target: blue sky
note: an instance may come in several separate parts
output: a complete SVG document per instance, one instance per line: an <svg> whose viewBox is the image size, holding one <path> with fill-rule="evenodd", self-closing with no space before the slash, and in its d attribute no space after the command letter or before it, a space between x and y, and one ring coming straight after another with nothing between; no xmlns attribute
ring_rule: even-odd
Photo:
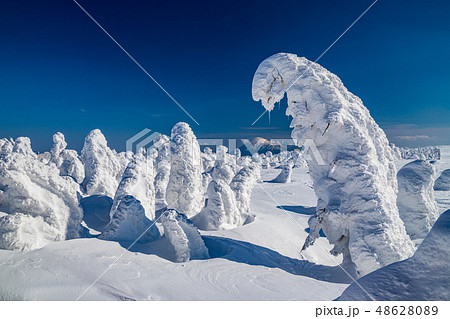
<svg viewBox="0 0 450 319"><path fill-rule="evenodd" d="M58 130L64 133L71 148L80 149L85 135L92 129L101 128L112 147L123 151L126 139L145 128L166 133L179 121L187 121L199 137L286 137L290 135L289 120L285 115L285 101L279 111L272 112L270 125L266 115L254 126L250 125L263 111L262 106L251 99L251 83L254 72L261 61L278 52L290 52L314 60L374 1L209 1L79 0L80 4L134 56L199 122L199 127L171 101L71 0L51 1L29 1L18 0L0 2L0 39L2 46L0 53L0 137L30 136L35 150L42 151L51 147L51 135ZM349 90L360 97L393 143L409 146L450 143L450 1L381 0L318 62L342 79Z"/></svg>

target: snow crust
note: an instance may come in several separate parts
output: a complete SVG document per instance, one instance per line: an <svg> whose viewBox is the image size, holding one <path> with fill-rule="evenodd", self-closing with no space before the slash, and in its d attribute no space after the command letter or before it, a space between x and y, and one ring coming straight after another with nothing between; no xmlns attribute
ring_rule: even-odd
<svg viewBox="0 0 450 319"><path fill-rule="evenodd" d="M423 160L416 160L405 165L397 174L399 191L397 201L400 217L403 221L405 225L406 231L412 240L420 240L424 239L431 229L434 223L439 216L438 208L435 200L433 187L435 175L435 170L432 164Z"/></svg>
<svg viewBox="0 0 450 319"><path fill-rule="evenodd" d="M292 137L300 147L308 139L313 141L325 164L321 166L317 158L311 155L307 161L318 199L316 215L310 219L310 232L305 244L305 248L313 244L318 237L321 228L333 247L332 254L343 253L345 258L352 260L361 276L380 267L411 256L414 251L414 246L407 234L399 215L396 203L397 192L396 171L393 152L384 133L375 122L360 99L348 91L337 76L315 63L293 54L279 53L268 58L260 64L254 76L252 87L252 94L255 101L260 101L266 110L272 111L275 104L281 100L286 93L288 101L287 115L292 116Z"/></svg>
<svg viewBox="0 0 450 319"><path fill-rule="evenodd" d="M200 148L197 140L193 132L187 123L179 122L173 128L171 134L170 151L171 167L168 185L166 191L166 197L168 208L173 209L184 214L189 218L196 215L203 208L202 171Z"/></svg>

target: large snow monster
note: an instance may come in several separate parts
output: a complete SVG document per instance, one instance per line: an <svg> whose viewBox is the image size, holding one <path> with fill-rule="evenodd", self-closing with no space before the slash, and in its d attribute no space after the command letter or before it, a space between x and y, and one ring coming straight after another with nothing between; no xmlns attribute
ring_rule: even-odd
<svg viewBox="0 0 450 319"><path fill-rule="evenodd" d="M300 147L307 140L314 143L321 157L321 161L313 156L307 156L308 165L318 199L316 214L309 219L310 231L305 243L304 248L314 243L322 229L328 240L334 246L331 253L336 255L342 253L344 257L344 262L353 262L359 275L363 275L383 266L409 257L414 253L414 246L406 232L396 204L397 192L397 183L393 152L385 134L370 115L368 110L359 98L348 91L339 78L318 64L293 54L279 53L264 60L259 66L254 76L252 87L253 100L262 102L265 109L270 112L286 93L288 101L287 115L293 117L291 124L293 138Z"/></svg>

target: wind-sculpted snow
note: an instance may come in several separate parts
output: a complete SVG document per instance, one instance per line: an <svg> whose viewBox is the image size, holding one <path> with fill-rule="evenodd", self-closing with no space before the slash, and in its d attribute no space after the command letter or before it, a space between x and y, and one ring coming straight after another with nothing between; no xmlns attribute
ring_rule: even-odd
<svg viewBox="0 0 450 319"><path fill-rule="evenodd" d="M292 168L293 164L289 163L289 164L284 165L281 167L281 171L279 175L274 179L270 182L279 183L289 183L291 182Z"/></svg>
<svg viewBox="0 0 450 319"><path fill-rule="evenodd" d="M155 145L157 146L158 154L155 160L155 179L154 177L156 209L157 210L161 209L167 206L166 197L166 191L169 180L170 174L170 139L165 135L160 135L155 141Z"/></svg>
<svg viewBox="0 0 450 319"><path fill-rule="evenodd" d="M258 180L260 179L261 167L259 164L253 164L253 165L242 168L234 177L230 185L231 188L235 195L237 208L241 216L244 221L250 214L250 204L252 191Z"/></svg>
<svg viewBox="0 0 450 319"><path fill-rule="evenodd" d="M83 181L85 176L84 167L76 151L66 149L67 145L63 134L59 132L53 135L53 144L52 148L50 152L50 162L56 165L60 171L60 176L69 176L73 178L77 183L81 184Z"/></svg>
<svg viewBox="0 0 450 319"><path fill-rule="evenodd" d="M312 245L319 236L319 231L322 229L330 243L334 245L333 254L343 253L345 258L352 260L360 274L365 274L385 265L411 256L414 250L414 246L407 234L398 213L396 202L397 188L394 156L385 134L374 121L360 99L346 89L339 78L319 65L304 58L292 54L280 53L268 58L259 65L253 80L252 93L255 101L261 101L267 111L273 110L275 103L280 101L286 92L288 102L287 115L292 117L292 137L300 147L307 141L313 141L324 163L313 156L306 157L318 200L316 215L310 219L310 232L304 247Z"/></svg>
<svg viewBox="0 0 450 319"><path fill-rule="evenodd" d="M113 217L120 203L126 195L130 195L140 202L145 211L146 217L151 220L155 220L155 200L154 177L153 159L148 156L141 151L135 155L132 161L131 160L124 172L115 194L111 211L111 215Z"/></svg>
<svg viewBox="0 0 450 319"><path fill-rule="evenodd" d="M185 262L194 259L204 259L209 258L208 251L197 229L189 219L183 214L179 213L171 209L164 212L161 217L161 221L164 228L164 235L168 238L174 249L175 253L175 262Z"/></svg>
<svg viewBox="0 0 450 319"><path fill-rule="evenodd" d="M398 189L399 189L397 201L400 217L403 221L407 232L412 240L422 240L428 233L439 216L438 208L435 200L433 187L435 175L435 169L429 162L421 160L416 160L406 165L400 169L397 175L398 179Z"/></svg>
<svg viewBox="0 0 450 319"><path fill-rule="evenodd" d="M439 177L435 182L434 186L434 190L439 191L450 191L450 169L447 169L443 171Z"/></svg>
<svg viewBox="0 0 450 319"><path fill-rule="evenodd" d="M102 239L115 241L134 242L136 239L138 243L146 243L159 238L160 234L158 229L154 222L153 222L147 218L144 207L141 204L141 202L131 195L125 195L120 201L116 210L115 210L110 222L99 237Z"/></svg>
<svg viewBox="0 0 450 319"><path fill-rule="evenodd" d="M449 274L450 268L450 247L448 244L450 240L450 209L441 215L434 225L432 229L412 257L406 260L391 264L387 266L377 270L358 280L359 286L355 283L349 286L339 298L339 300L371 300L371 297L378 301L389 300L389 301L402 300L411 300L409 301L426 300L450 300L450 278ZM364 288L364 292L360 287Z"/></svg>
<svg viewBox="0 0 450 319"><path fill-rule="evenodd" d="M17 138L10 153L0 155L0 210L8 215L0 217L0 248L19 250L27 250L39 248L50 242L79 237L82 217L82 212L78 204L79 186L72 178L62 177L55 165L48 165L40 161L32 149L28 138Z"/></svg>
<svg viewBox="0 0 450 319"><path fill-rule="evenodd" d="M104 195L113 197L128 161L127 155L123 153L118 154L107 146L107 142L100 130L96 129L91 131L85 139L84 146L81 152L81 158L85 168L85 178L82 185L86 194L91 195Z"/></svg>
<svg viewBox="0 0 450 319"><path fill-rule="evenodd" d="M199 144L194 134L188 124L181 122L173 127L171 134L170 150L171 156L171 167L169 180L166 192L166 198L168 207L186 215L189 218L196 215L203 208L202 172L202 168Z"/></svg>

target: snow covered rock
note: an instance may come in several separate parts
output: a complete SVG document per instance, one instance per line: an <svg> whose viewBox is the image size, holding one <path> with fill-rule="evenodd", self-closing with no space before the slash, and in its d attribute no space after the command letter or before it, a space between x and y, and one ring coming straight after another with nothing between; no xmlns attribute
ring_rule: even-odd
<svg viewBox="0 0 450 319"><path fill-rule="evenodd" d="M450 268L450 247L448 244L450 241L450 209L441 215L434 225L430 232L412 257L403 261L394 263L377 270L359 279L358 284L354 283L347 288L338 300L371 300L371 297L378 301L384 301L407 300L411 301L426 300L450 300L450 278L449 274ZM363 287L365 291L360 288L359 285Z"/></svg>
<svg viewBox="0 0 450 319"><path fill-rule="evenodd" d="M200 234L197 229L189 219L183 214L179 213L171 209L164 212L161 216L161 221L164 228L164 235L168 238L174 249L175 253L175 262L185 262L194 259L204 259L209 258L208 250L207 249Z"/></svg>
<svg viewBox="0 0 450 319"><path fill-rule="evenodd" d="M284 165L281 167L281 171L277 177L270 182L279 183L290 183L291 181L292 169L293 163L289 163L289 164Z"/></svg>
<svg viewBox="0 0 450 319"><path fill-rule="evenodd" d="M236 204L236 199L234 194L228 183L221 179L217 180L213 179L209 184L207 190L207 196L208 198L206 207L196 216L192 219L196 226L203 230L215 230L236 228L242 225L244 221L241 216Z"/></svg>
<svg viewBox="0 0 450 319"><path fill-rule="evenodd" d="M434 190L439 191L450 191L450 169L447 169L443 171L439 177L435 182L434 186Z"/></svg>
<svg viewBox="0 0 450 319"><path fill-rule="evenodd" d="M155 160L155 176L154 180L155 190L156 210L162 209L162 208L167 206L166 197L166 191L169 180L170 174L171 165L170 156L170 139L165 135L160 135L155 141L155 145L157 145L158 154Z"/></svg>
<svg viewBox="0 0 450 319"><path fill-rule="evenodd" d="M145 215L148 219L153 220L155 219L155 200L154 177L153 159L145 155L145 152L142 150L135 155L132 161L131 160L124 172L115 194L111 211L111 216L115 215L117 209L124 197L130 195L140 202L145 211Z"/></svg>
<svg viewBox="0 0 450 319"><path fill-rule="evenodd" d="M318 198L316 215L310 219L310 232L305 244L305 248L314 243L322 229L330 243L334 245L333 254L343 254L347 261L351 260L356 266L358 272L363 275L390 263L407 258L413 254L414 246L406 232L399 215L396 203L397 192L396 171L393 153L385 134L372 118L360 99L347 90L339 78L318 64L293 54L279 53L268 58L260 64L254 76L252 90L254 101L261 101L267 111L272 111L275 103L280 101L286 93L288 101L287 115L294 117L291 123L292 135L298 146L308 145L310 156L306 156L315 191Z"/></svg>
<svg viewBox="0 0 450 319"><path fill-rule="evenodd" d="M422 240L428 233L439 216L438 208L434 196L434 192L433 188L435 175L435 169L429 162L422 160L416 160L402 167L397 174L398 182L398 194L397 201L400 217L403 221L405 225L406 231L412 240Z"/></svg>
<svg viewBox="0 0 450 319"><path fill-rule="evenodd" d="M171 156L171 167L169 180L166 192L167 207L184 214L189 218L199 213L203 206L202 175L202 167L199 144L193 132L187 123L180 122L173 127L171 134L170 150Z"/></svg>
<svg viewBox="0 0 450 319"><path fill-rule="evenodd" d="M145 209L137 199L130 195L125 195L120 201L117 208L114 212L111 221L99 237L101 239L113 241L118 241L144 243L152 241L160 237L160 233L155 223L148 219L145 213Z"/></svg>
<svg viewBox="0 0 450 319"><path fill-rule="evenodd" d="M114 151L107 146L107 142L100 130L96 129L91 131L85 139L84 145L80 155L85 168L85 178L82 184L84 191L89 195L105 195L111 197L113 197L125 168L124 163L126 160L123 155L122 158Z"/></svg>
<svg viewBox="0 0 450 319"><path fill-rule="evenodd" d="M79 186L73 179L60 176L56 166L43 163L35 155L27 138L20 138L15 141L13 151L9 154L3 154L0 160L0 210L8 215L0 217L0 248L19 250L27 250L39 248L50 242L67 239L78 238L81 230L82 211L78 204Z"/></svg>
<svg viewBox="0 0 450 319"><path fill-rule="evenodd" d="M231 188L235 195L237 208L242 218L245 222L246 217L250 215L250 203L252 191L258 180L260 179L261 167L259 164L253 164L253 165L242 168L234 177L230 185L230 189Z"/></svg>

